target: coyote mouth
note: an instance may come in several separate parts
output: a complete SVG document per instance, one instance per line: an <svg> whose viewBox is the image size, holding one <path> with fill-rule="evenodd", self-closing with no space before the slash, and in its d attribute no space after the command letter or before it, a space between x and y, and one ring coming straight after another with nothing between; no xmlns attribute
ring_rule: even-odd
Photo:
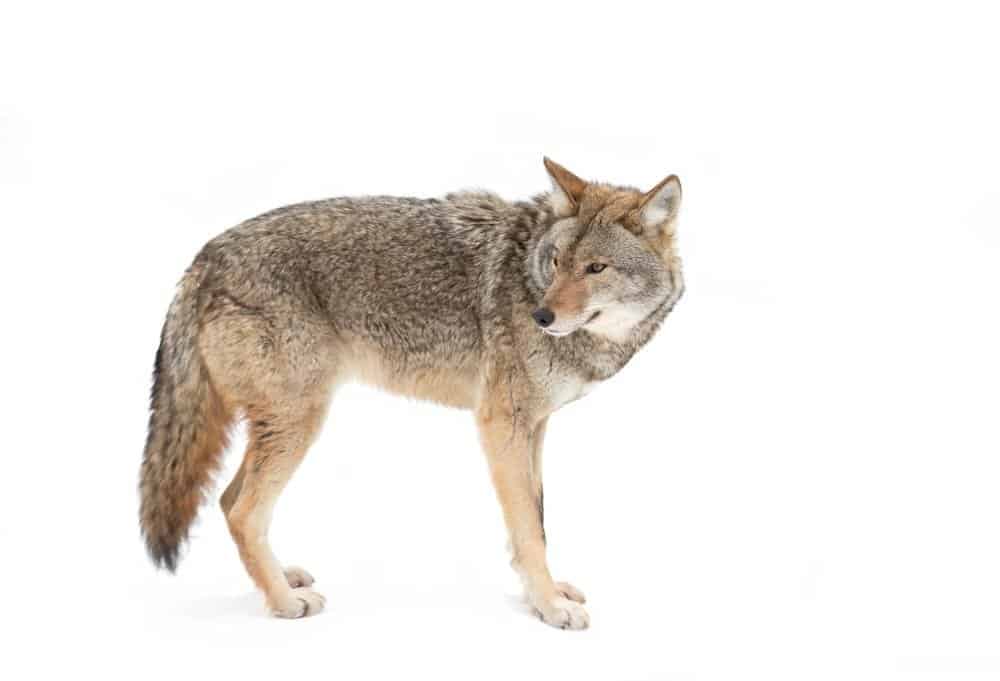
<svg viewBox="0 0 1000 681"><path fill-rule="evenodd" d="M564 331L557 331L550 328L543 328L540 330L549 335L555 337L561 337L566 336L584 327L596 319L601 313L600 309L591 314L587 320L570 330Z"/></svg>

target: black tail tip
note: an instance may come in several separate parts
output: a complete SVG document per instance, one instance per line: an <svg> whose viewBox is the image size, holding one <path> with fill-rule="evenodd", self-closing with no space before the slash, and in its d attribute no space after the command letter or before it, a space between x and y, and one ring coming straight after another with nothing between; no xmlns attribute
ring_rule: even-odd
<svg viewBox="0 0 1000 681"><path fill-rule="evenodd" d="M163 542L147 541L147 551L155 567L159 569L164 569L173 575L176 571L180 556L180 545Z"/></svg>

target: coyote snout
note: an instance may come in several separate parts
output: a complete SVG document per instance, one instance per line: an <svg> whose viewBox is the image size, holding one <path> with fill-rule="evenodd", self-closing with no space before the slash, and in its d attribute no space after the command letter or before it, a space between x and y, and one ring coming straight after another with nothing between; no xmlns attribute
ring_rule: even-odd
<svg viewBox="0 0 1000 681"><path fill-rule="evenodd" d="M558 266L554 264L553 282L543 298L541 306L536 312L545 314L532 315L546 333L556 336L568 335L581 327L587 320L588 302L591 296L588 283L583 277L576 276L572 273L560 272Z"/></svg>

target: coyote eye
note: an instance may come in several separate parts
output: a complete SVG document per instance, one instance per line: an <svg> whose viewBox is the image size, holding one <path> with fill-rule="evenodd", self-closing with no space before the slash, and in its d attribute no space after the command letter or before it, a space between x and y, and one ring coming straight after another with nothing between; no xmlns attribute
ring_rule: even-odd
<svg viewBox="0 0 1000 681"><path fill-rule="evenodd" d="M558 258L554 256L552 262L554 267L558 267Z"/></svg>
<svg viewBox="0 0 1000 681"><path fill-rule="evenodd" d="M590 263L586 269L587 273L592 274L597 274L603 271L606 267L606 265L601 263Z"/></svg>

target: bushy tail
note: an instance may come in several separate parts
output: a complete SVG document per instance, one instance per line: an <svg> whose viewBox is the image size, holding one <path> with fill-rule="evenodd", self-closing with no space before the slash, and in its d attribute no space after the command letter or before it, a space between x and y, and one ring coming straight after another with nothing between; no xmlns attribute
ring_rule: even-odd
<svg viewBox="0 0 1000 681"><path fill-rule="evenodd" d="M155 361L148 433L140 474L140 525L147 549L154 563L172 572L176 569L181 545L185 540L226 446L230 416L212 386L197 346L197 341L201 312L199 289L204 277L204 269L196 262L180 282L176 296L168 311Z"/></svg>

